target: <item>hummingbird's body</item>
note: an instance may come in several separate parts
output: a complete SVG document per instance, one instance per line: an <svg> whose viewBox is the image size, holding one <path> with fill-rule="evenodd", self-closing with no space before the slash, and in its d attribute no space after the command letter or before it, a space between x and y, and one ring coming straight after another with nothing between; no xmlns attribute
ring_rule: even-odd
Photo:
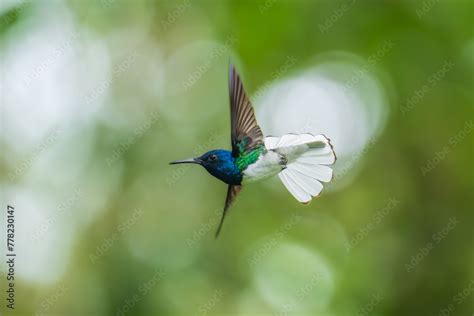
<svg viewBox="0 0 474 316"><path fill-rule="evenodd" d="M264 137L257 123L251 103L246 95L241 81L235 69L231 66L229 83L231 110L231 133L232 151L224 150L212 150L197 158L172 162L172 164L185 163L193 163L202 165L210 174L228 184L228 191L223 215L216 236L219 234L226 214L231 204L245 183L256 181L278 174L282 182L297 200L306 204L314 197L319 195L323 187L321 182L329 182L332 178L332 170L328 165L334 164L336 157L329 140L323 135L299 134L288 134L281 137Z"/></svg>
<svg viewBox="0 0 474 316"><path fill-rule="evenodd" d="M264 146L260 146L240 157L233 157L231 151L223 150L215 150L208 152L209 156L203 157L201 164L215 177L230 185L241 185L248 182L253 182L259 180L278 174L284 167L284 157L273 151L268 151ZM215 166L209 161L205 161L214 154L219 162L220 161L219 165Z"/></svg>
<svg viewBox="0 0 474 316"><path fill-rule="evenodd" d="M279 173L285 166L285 157L273 151L269 151L265 148L262 148L257 159L253 163L248 165L243 172L243 183L252 182L264 179L275 175Z"/></svg>

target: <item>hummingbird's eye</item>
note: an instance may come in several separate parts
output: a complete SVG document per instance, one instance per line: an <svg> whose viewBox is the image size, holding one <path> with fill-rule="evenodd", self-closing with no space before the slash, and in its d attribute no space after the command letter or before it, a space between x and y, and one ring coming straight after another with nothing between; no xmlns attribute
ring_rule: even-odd
<svg viewBox="0 0 474 316"><path fill-rule="evenodd" d="M216 161L217 160L217 156L216 155L212 155L210 156L209 157L209 161Z"/></svg>

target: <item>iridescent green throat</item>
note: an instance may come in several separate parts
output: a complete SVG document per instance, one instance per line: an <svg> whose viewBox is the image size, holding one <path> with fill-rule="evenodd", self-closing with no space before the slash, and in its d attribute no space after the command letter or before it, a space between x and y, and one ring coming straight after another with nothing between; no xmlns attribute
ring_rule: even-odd
<svg viewBox="0 0 474 316"><path fill-rule="evenodd" d="M244 170L250 165L256 162L259 158L264 152L266 148L262 145L261 145L248 152L243 153L237 158L236 158L235 162L237 166L241 172Z"/></svg>

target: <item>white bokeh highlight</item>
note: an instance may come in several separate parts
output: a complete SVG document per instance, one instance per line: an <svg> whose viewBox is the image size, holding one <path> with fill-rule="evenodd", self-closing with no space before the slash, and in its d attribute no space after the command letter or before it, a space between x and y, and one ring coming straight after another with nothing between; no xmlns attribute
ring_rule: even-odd
<svg viewBox="0 0 474 316"><path fill-rule="evenodd" d="M289 133L301 133L324 134L330 138L336 152L338 160L335 166L335 175L348 169L347 165L355 162L353 158L365 148L371 139L376 138L385 125L388 107L387 100L383 86L368 67L359 58L345 53L343 58L335 53L334 58L317 64L286 79L281 79L270 85L268 89L256 100L257 116L265 135L279 136Z"/></svg>

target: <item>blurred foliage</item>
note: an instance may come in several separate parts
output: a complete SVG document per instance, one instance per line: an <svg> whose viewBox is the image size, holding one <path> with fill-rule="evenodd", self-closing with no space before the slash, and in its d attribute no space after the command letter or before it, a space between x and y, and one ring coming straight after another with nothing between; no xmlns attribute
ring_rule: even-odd
<svg viewBox="0 0 474 316"><path fill-rule="evenodd" d="M96 35L110 51L111 71L135 49L139 52L138 64L112 82L100 114L77 131L77 138L70 149L73 156L83 138L90 139L92 151L85 158L81 183L100 183L84 200L107 194L107 198L91 222L77 231L70 256L64 254L65 270L56 282L44 284L19 278L16 315L158 315L439 315L452 304L450 315L471 315L474 309L473 290L458 304L457 296L474 281L473 164L474 133L469 132L453 147L451 141L474 117L474 2L467 0L444 1L276 1L191 1L74 0L60 3L69 9L79 28ZM367 58L385 41L391 39L396 46L373 70L385 85L390 103L388 122L375 145L362 157L354 181L337 191L327 193L307 207L299 205L276 180L249 185L231 211L218 241L212 238L227 187L196 166L169 166L168 161L198 154L213 148L229 148L227 84L224 79L229 52L225 53L191 89L183 91L178 75L184 72L177 54L199 54L200 48L193 44L208 41L224 43L233 35L238 40L232 46L232 59L242 68L247 90L254 92L272 78L271 74L290 56L297 58L299 70L311 64L315 55L329 51L346 51ZM42 1L18 9L12 6L0 18L2 43L28 37L28 19L47 8L52 13L60 2ZM349 252L346 243L384 209L391 197L400 202ZM419 89L449 60L455 65L405 114L403 109ZM154 112L159 117L108 166L106 161ZM447 145L450 152L424 176L421 169ZM438 244L432 238L447 226L451 217L460 221ZM407 265L431 241L436 245L408 272ZM113 243L95 260L90 257L112 237ZM324 282L311 279L319 268L327 272ZM330 18L335 20L325 32L320 27ZM284 228L294 216L302 217L288 229ZM248 259L261 252L255 265ZM66 220L75 221L79 215L74 213ZM430 6L426 13L418 14L423 6ZM137 220L133 216L135 208L140 210ZM150 80L150 73L163 75ZM58 295L58 285L67 289Z"/></svg>

